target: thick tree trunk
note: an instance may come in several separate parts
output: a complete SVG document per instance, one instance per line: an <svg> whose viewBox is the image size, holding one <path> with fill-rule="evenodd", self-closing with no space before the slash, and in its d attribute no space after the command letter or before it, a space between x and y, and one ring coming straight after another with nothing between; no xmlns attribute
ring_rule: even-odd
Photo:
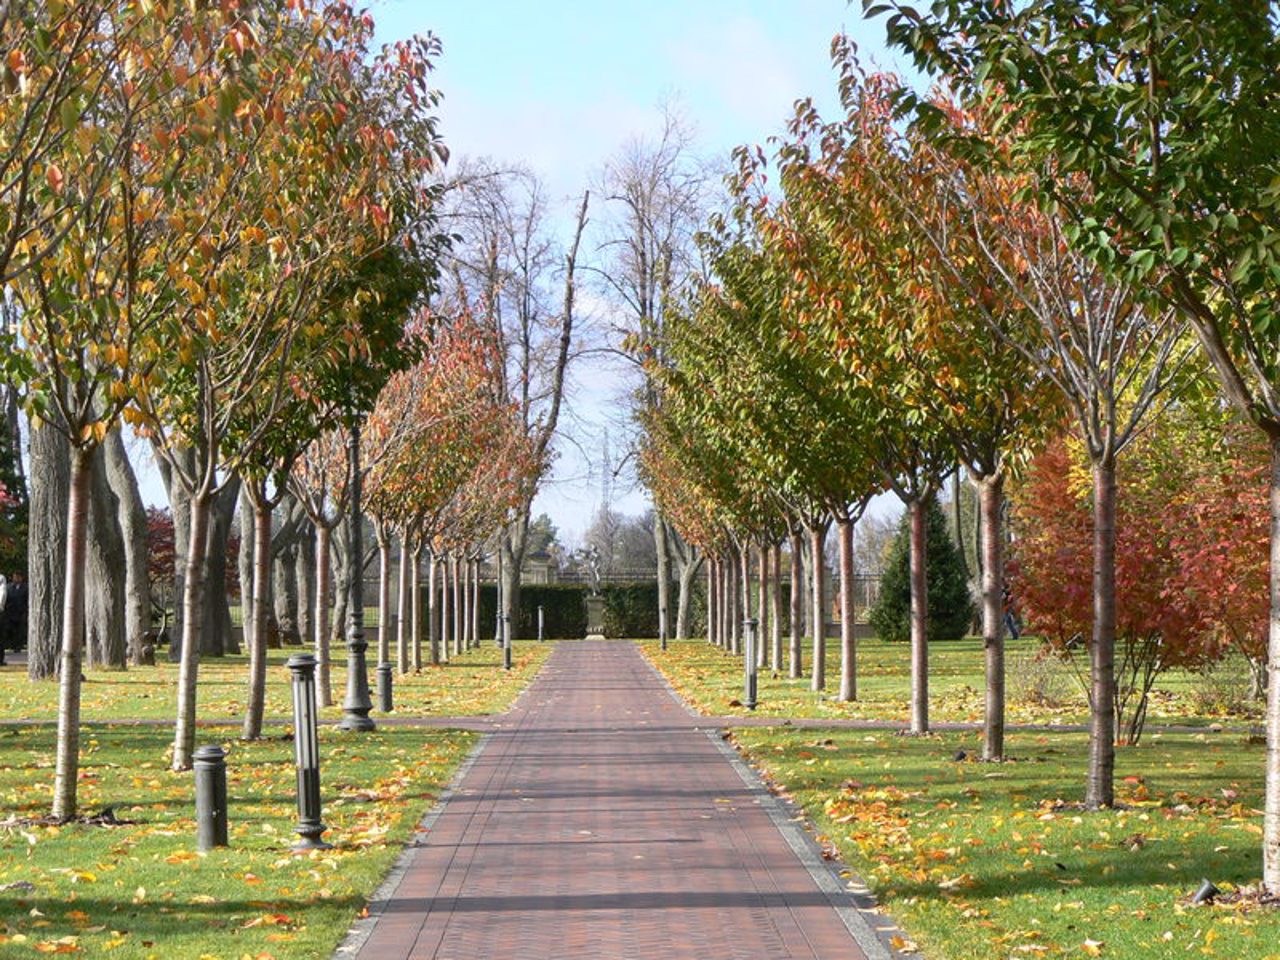
<svg viewBox="0 0 1280 960"><path fill-rule="evenodd" d="M410 632L412 625L410 618L410 591L411 567L410 552L406 543L406 534L402 531L400 539L397 596L397 623L396 666L397 672L401 675L407 674L411 668L410 659Z"/></svg>
<svg viewBox="0 0 1280 960"><path fill-rule="evenodd" d="M1267 674L1267 751L1265 784L1263 884L1271 894L1280 893L1280 432L1271 436L1270 533L1270 611Z"/></svg>
<svg viewBox="0 0 1280 960"><path fill-rule="evenodd" d="M922 734L929 732L928 703L928 608L927 585L927 528L928 498L919 497L909 503L910 538L909 557L911 607L911 733Z"/></svg>
<svg viewBox="0 0 1280 960"><path fill-rule="evenodd" d="M825 585L825 569L824 556L827 525L818 524L810 528L810 547L812 570L812 630L813 658L811 686L814 691L822 691L825 687L825 611L824 607Z"/></svg>
<svg viewBox="0 0 1280 960"><path fill-rule="evenodd" d="M1005 709L1005 665L1003 599L1003 546L1000 529L1003 499L1003 474L997 474L978 482L979 510L984 525L979 544L983 631L985 655L985 706L983 755L986 760L1001 760L1004 755Z"/></svg>
<svg viewBox="0 0 1280 960"><path fill-rule="evenodd" d="M1090 649L1091 683L1089 759L1085 803L1088 810L1114 806L1115 721L1114 716L1115 683L1114 666L1115 644L1115 543L1116 481L1114 460L1104 459L1094 465L1094 617L1092 641Z"/></svg>
<svg viewBox="0 0 1280 960"><path fill-rule="evenodd" d="M783 668L782 610L781 599L781 544L775 543L769 548L768 558L770 574L768 595L770 627L770 667L776 673L780 673Z"/></svg>
<svg viewBox="0 0 1280 960"><path fill-rule="evenodd" d="M97 447L88 459L90 499L86 552L84 615L84 655L91 668L125 668L127 644L125 591L127 562L123 535L118 523L119 501L108 483L104 451Z"/></svg>
<svg viewBox="0 0 1280 960"><path fill-rule="evenodd" d="M125 556L123 584L125 593L125 631L129 662L135 666L142 663L142 649L151 627L150 582L148 572L148 527L145 507L141 498L135 473L129 460L119 428L106 435L104 451L107 480L118 501L118 519L122 533Z"/></svg>
<svg viewBox="0 0 1280 960"><path fill-rule="evenodd" d="M247 703L242 732L243 739L255 740L261 737L265 704L267 649L267 626L269 611L265 588L270 574L271 558L272 510L265 502L253 504L253 575L249 606L253 624L252 639L248 645L249 655Z"/></svg>
<svg viewBox="0 0 1280 960"><path fill-rule="evenodd" d="M61 636L63 641L59 661L59 704L52 816L58 820L65 820L76 816L79 760L79 739L84 621L86 555L91 489L91 451L73 449L70 453L70 479L66 518L67 544L64 577L65 588Z"/></svg>
<svg viewBox="0 0 1280 960"><path fill-rule="evenodd" d="M841 673L839 699L843 701L853 701L857 699L857 689L855 615L853 544L853 522L844 515L836 519L840 572L841 649Z"/></svg>
<svg viewBox="0 0 1280 960"><path fill-rule="evenodd" d="M206 589L204 626L201 635L202 655L221 656L229 652L239 652L232 633L226 573L226 553L240 487L240 479L234 478L219 494L212 507L208 540L206 548Z"/></svg>
<svg viewBox="0 0 1280 960"><path fill-rule="evenodd" d="M412 639L411 654L412 668L416 674L422 670L423 613L422 605L421 572L422 549L419 544L410 554L411 560L410 590L411 594L411 629Z"/></svg>
<svg viewBox="0 0 1280 960"><path fill-rule="evenodd" d="M302 636L299 625L300 604L297 589L297 566L299 547L298 542L292 542L274 555L270 570L272 581L272 604L282 646L294 646L302 643ZM290 541L295 541L295 536L290 535Z"/></svg>
<svg viewBox="0 0 1280 960"><path fill-rule="evenodd" d="M789 677L796 680L803 676L803 646L802 639L804 628L804 589L802 536L799 531L792 531L790 535L790 652Z"/></svg>
<svg viewBox="0 0 1280 960"><path fill-rule="evenodd" d="M188 542L182 604L184 622L189 625L181 649L178 683L178 697L172 767L176 771L190 770L195 746L198 670L200 658L199 631L203 621L203 606L205 597L204 562L213 497L202 491L190 498Z"/></svg>
<svg viewBox="0 0 1280 960"><path fill-rule="evenodd" d="M314 638L315 652L317 663L317 702L322 707L333 706L331 656L330 638L332 626L330 606L331 582L330 529L323 524L316 524L316 535Z"/></svg>
<svg viewBox="0 0 1280 960"><path fill-rule="evenodd" d="M67 561L67 525L71 466L69 445L64 435L50 425L32 429L30 440L30 488L28 545L28 677L36 681L55 677L63 641L62 624L64 616Z"/></svg>
<svg viewBox="0 0 1280 960"><path fill-rule="evenodd" d="M439 565L437 554L432 550L428 561L427 595L428 638L430 653L430 660L433 665L438 665L442 662L441 619L438 600Z"/></svg>
<svg viewBox="0 0 1280 960"><path fill-rule="evenodd" d="M390 663L391 606L390 587L391 544L389 532L381 523L376 530L379 564L378 609L379 630L378 651L378 665Z"/></svg>
<svg viewBox="0 0 1280 960"><path fill-rule="evenodd" d="M658 610L659 617L658 632L659 637L670 636L669 612L670 608L670 587L671 581L670 568L671 564L669 539L667 526L660 512L654 512L653 535L657 565Z"/></svg>

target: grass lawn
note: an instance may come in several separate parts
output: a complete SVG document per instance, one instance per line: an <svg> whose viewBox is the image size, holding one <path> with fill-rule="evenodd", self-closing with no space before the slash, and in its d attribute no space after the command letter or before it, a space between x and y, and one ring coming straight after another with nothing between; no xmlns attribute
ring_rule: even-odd
<svg viewBox="0 0 1280 960"><path fill-rule="evenodd" d="M754 728L735 731L735 739L777 784L804 806L823 835L870 884L885 907L930 960L1002 960L1012 958L1101 956L1137 960L1186 956L1258 960L1280 959L1280 910L1244 911L1229 905L1194 907L1178 903L1207 876L1224 889L1260 878L1263 748L1226 734L1160 734L1118 753L1117 787L1124 809L1087 814L1070 805L1082 797L1087 742L1084 734L1018 734L1010 738L1011 753L1021 761L997 765L952 759L961 747L973 757L979 746L975 733L908 739L887 732Z"/></svg>
<svg viewBox="0 0 1280 960"><path fill-rule="evenodd" d="M194 852L193 775L169 772L162 758L171 738L167 728L94 726L84 730L80 796L82 810L91 814L111 804L126 826L24 825L21 820L47 813L53 780L54 732L52 725L0 729L0 957L32 957L50 952L121 958L253 960L327 957L375 888L420 817L474 742L474 735L458 731L382 728L370 734L345 734L333 728L321 729L323 814L334 850L301 855L289 853L296 819L293 744L279 737L255 743L227 742L232 846L201 855ZM199 741L217 742L207 730Z"/></svg>
<svg viewBox="0 0 1280 960"><path fill-rule="evenodd" d="M828 640L826 663L827 690L818 694L810 689L808 677L794 680L766 669L759 671L757 715L778 717L849 718L909 721L910 666L908 645L872 640L858 642L858 701L849 703L834 700L839 688L840 653L838 640ZM1055 660L1036 660L1038 642L1026 638L1009 642L1007 654L1008 693L1007 718L1010 723L1071 723L1087 721L1087 700L1070 667ZM701 639L670 642L668 651L662 653L656 641L641 641L642 650L694 708L707 715L747 715L752 713L734 702L742 697L742 661ZM930 644L930 718L936 721L981 722L983 714L983 648L979 637L955 641ZM1150 723L1205 724L1220 721L1246 722L1255 704L1236 704L1244 709L1230 716L1218 709L1208 710L1204 697L1192 695L1207 683L1200 675L1171 670L1156 683L1148 716ZM1031 702L1032 689L1049 693L1049 703ZM811 649L806 645L804 663L807 674ZM1242 673L1229 679L1241 686L1245 683Z"/></svg>
<svg viewBox="0 0 1280 960"><path fill-rule="evenodd" d="M479 715L504 712L550 654L554 644L518 640L513 650L513 668L509 673L501 668L501 651L488 641L479 649L468 652L444 666L425 666L419 675L395 676L395 716ZM177 665L164 661L153 667L131 669L123 672L88 671L82 690L82 713L85 723L129 719L173 719L176 709ZM248 666L245 655L202 659L199 675L200 719L235 721L243 715ZM52 720L56 715L57 683L32 684L27 680L25 667L13 664L0 668L0 720ZM291 719L292 712L289 670L283 665L292 653L310 652L310 648L295 647L269 651L266 718ZM335 706L322 710L322 718L339 719L345 681L345 649L337 649L332 669ZM370 661L370 685L375 684Z"/></svg>

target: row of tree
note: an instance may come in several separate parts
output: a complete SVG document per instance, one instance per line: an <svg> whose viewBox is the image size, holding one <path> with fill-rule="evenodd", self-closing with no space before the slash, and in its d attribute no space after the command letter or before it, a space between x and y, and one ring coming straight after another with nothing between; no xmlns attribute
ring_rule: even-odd
<svg viewBox="0 0 1280 960"><path fill-rule="evenodd" d="M892 489L910 516L912 730L928 730L926 531L928 508L944 479L961 463L979 493L982 620L987 663L985 756L998 759L1004 752L1003 626L1005 485L1049 439L1066 435L1082 469L1058 471L1045 459L1031 473L1050 489L1082 481L1089 495L1072 500L1078 535L1068 542L1040 540L1042 554L1085 549L1088 570L1042 562L1034 579L1085 597L1064 636L1082 639L1089 651L1090 749L1085 802L1090 809L1112 805L1117 703L1116 634L1143 634L1158 646L1231 633L1213 616L1233 604L1202 576L1180 609L1198 608L1180 623L1166 597L1163 621L1145 621L1118 591L1117 492L1121 463L1145 431L1164 431L1200 406L1221 440L1230 428L1222 404L1196 395L1210 378L1271 446L1272 557L1269 670L1280 661L1280 467L1274 237L1276 23L1266 8L1244 16L1180 4L1009 4L952 0L925 16L908 7L868 5L889 15L889 37L947 84L921 95L894 76L864 72L847 39L833 44L845 116L827 122L805 101L775 151L739 150L726 212L709 220L701 240L710 274L667 319L662 342L647 359L655 400L644 408L644 469L655 498L685 537L715 557L712 599L731 645L737 609L751 611L748 556L763 544L762 570L784 537L796 559L806 535L815 558L834 523L841 558L841 699L857 697L851 532L873 494ZM1268 777L1264 880L1280 889L1280 684L1268 691ZM1203 513L1221 508L1225 488L1206 481L1178 501ZM821 613L810 613L814 687L823 686ZM1187 535L1185 554L1206 569L1222 547ZM1249 462L1259 446L1218 441L1219 463ZM812 565L813 611L821 611L821 563ZM1260 591L1265 555L1256 555L1251 582ZM1046 621L1066 607L1041 597ZM1240 618L1241 632L1257 634L1259 623Z"/></svg>

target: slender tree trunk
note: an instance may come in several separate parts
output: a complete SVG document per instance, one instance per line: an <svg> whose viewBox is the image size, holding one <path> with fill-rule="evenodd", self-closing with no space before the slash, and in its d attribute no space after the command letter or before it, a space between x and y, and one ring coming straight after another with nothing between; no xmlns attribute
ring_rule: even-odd
<svg viewBox="0 0 1280 960"><path fill-rule="evenodd" d="M929 732L928 703L928 609L927 586L927 531L928 499L920 496L909 503L910 539L909 558L911 601L911 733L922 734Z"/></svg>
<svg viewBox="0 0 1280 960"><path fill-rule="evenodd" d="M229 540L241 481L234 477L212 502L205 558L205 599L203 628L200 633L204 656L222 656L228 652L238 652L231 630L226 570L227 545Z"/></svg>
<svg viewBox="0 0 1280 960"><path fill-rule="evenodd" d="M694 555L691 560L680 569L675 634L675 639L689 639L691 631L692 605L695 585L699 571L705 560L701 555Z"/></svg>
<svg viewBox="0 0 1280 960"><path fill-rule="evenodd" d="M315 586L314 639L317 663L317 699L320 707L333 706L331 656L330 640L332 625L330 614L331 569L330 546L331 528L321 523L316 525L316 565Z"/></svg>
<svg viewBox="0 0 1280 960"><path fill-rule="evenodd" d="M127 656L125 574L127 561L123 534L119 525L119 500L108 483L104 451L99 446L90 456L90 501L86 550L84 614L85 630L84 653L90 668L125 669Z"/></svg>
<svg viewBox="0 0 1280 960"><path fill-rule="evenodd" d="M146 511L139 490L135 473L128 458L119 427L107 435L104 449L107 479L119 502L119 520L125 551L124 577L126 634L129 662L139 666L142 661L142 649L151 627L150 582L148 572L148 529Z"/></svg>
<svg viewBox="0 0 1280 960"><path fill-rule="evenodd" d="M708 556L706 562L706 601L707 639L710 646L717 643L716 617L718 613L716 599L716 590L717 572L715 558Z"/></svg>
<svg viewBox="0 0 1280 960"><path fill-rule="evenodd" d="M452 591L452 610L453 622L452 627L456 654L460 656L465 652L462 630L462 596L459 572L460 558L455 555L450 558L450 587Z"/></svg>
<svg viewBox="0 0 1280 960"><path fill-rule="evenodd" d="M411 594L412 646L411 650L412 666L415 673L420 672L422 667L423 612L422 607L421 571L422 549L420 543L411 553L411 567L410 590Z"/></svg>
<svg viewBox="0 0 1280 960"><path fill-rule="evenodd" d="M770 647L770 667L776 673L780 673L783 668L783 654L781 592L781 545L775 542L769 549L769 566L770 570L769 593Z"/></svg>
<svg viewBox="0 0 1280 960"><path fill-rule="evenodd" d="M184 622L188 625L182 646L178 682L178 697L172 767L176 771L190 770L195 746L198 669L200 658L199 630L202 623L205 592L204 561L212 502L212 496L204 490L190 498L190 515L183 601ZM192 632L197 633L196 642L190 642Z"/></svg>
<svg viewBox="0 0 1280 960"><path fill-rule="evenodd" d="M171 479L167 485L174 530L174 607L172 620L169 626L170 642L168 652L169 662L180 662L185 639L186 611L185 597L190 543L190 528L192 509L190 494L179 479ZM194 470L195 456L189 449L176 454L185 460L188 467ZM204 598L200 598L203 612ZM209 510L214 509L211 499ZM205 568L202 559L201 568Z"/></svg>
<svg viewBox="0 0 1280 960"><path fill-rule="evenodd" d="M399 674L404 675L410 671L410 632L411 628L410 613L411 565L410 552L406 544L407 534L402 530L400 540L397 603L397 631L396 666Z"/></svg>
<svg viewBox="0 0 1280 960"><path fill-rule="evenodd" d="M309 522L304 522L304 526L299 535L297 558L295 565L295 594L298 598L298 630L301 644L310 643L314 635L314 611L312 602L315 595L315 527Z"/></svg>
<svg viewBox="0 0 1280 960"><path fill-rule="evenodd" d="M670 572L670 550L668 530L664 519L660 511L656 511L653 520L653 536L657 566L658 610L659 617L658 636L670 636L669 630L670 590L671 579Z"/></svg>
<svg viewBox="0 0 1280 960"><path fill-rule="evenodd" d="M239 492L238 517L240 539L237 558L238 573L240 584L242 645L247 649L254 642L253 633L253 617L251 607L254 583L254 542L253 521L254 505L247 489L242 484Z"/></svg>
<svg viewBox="0 0 1280 960"><path fill-rule="evenodd" d="M804 589L802 536L799 531L792 531L790 535L790 593L789 597L790 615L790 652L789 675L793 680L803 677L803 664L802 659L803 645L802 641L804 621Z"/></svg>
<svg viewBox="0 0 1280 960"><path fill-rule="evenodd" d="M966 578L970 577L966 552L962 516L962 508L960 470L958 467L952 474L952 502L954 538Z"/></svg>
<svg viewBox="0 0 1280 960"><path fill-rule="evenodd" d="M448 657L442 659L441 626L441 618L438 600L439 566L437 554L432 550L428 560L427 597L428 638L430 652L430 660L433 665L438 665Z"/></svg>
<svg viewBox="0 0 1280 960"><path fill-rule="evenodd" d="M440 570L440 610L441 646L443 657L446 662L450 659L452 652L451 618L450 614L451 602L448 573L450 562L448 555L441 557Z"/></svg>
<svg viewBox="0 0 1280 960"><path fill-rule="evenodd" d="M472 599L471 613L472 619L472 631L473 645L476 650L480 647L480 605L481 565L479 560L472 560L473 568Z"/></svg>
<svg viewBox="0 0 1280 960"><path fill-rule="evenodd" d="M471 650L471 561L467 557L465 552L458 561L462 567L462 644L467 650Z"/></svg>
<svg viewBox="0 0 1280 960"><path fill-rule="evenodd" d="M840 572L841 650L841 673L839 699L843 701L853 701L857 699L857 689L854 578L853 543L853 522L846 516L840 516L836 519Z"/></svg>
<svg viewBox="0 0 1280 960"><path fill-rule="evenodd" d="M826 533L827 528L825 524L816 524L810 531L810 550L812 558L812 626L813 659L811 687L815 691L825 690L825 612L824 607L825 585L825 566L824 557Z"/></svg>
<svg viewBox="0 0 1280 960"><path fill-rule="evenodd" d="M68 533L67 529L71 466L69 445L65 436L54 427L46 425L32 429L30 437L30 488L28 546L28 677L34 681L50 679L56 676L63 643L62 624L65 615L65 599Z"/></svg>
<svg viewBox="0 0 1280 960"><path fill-rule="evenodd" d="M764 668L768 659L768 644L765 639L770 636L769 593L770 582L769 571L770 554L768 545L762 542L758 549L757 557L759 569L757 588L756 604L758 621L757 642L757 668Z"/></svg>
<svg viewBox="0 0 1280 960"><path fill-rule="evenodd" d="M1263 884L1271 894L1280 893L1280 431L1271 436L1270 531L1270 609L1267 671L1269 675L1267 686L1267 750L1265 787Z"/></svg>
<svg viewBox="0 0 1280 960"><path fill-rule="evenodd" d="M729 579L728 583L729 595L728 611L729 615L729 636L730 652L735 655L740 655L740 624L747 614L743 608L741 551L735 546L731 551L729 565Z"/></svg>
<svg viewBox="0 0 1280 960"><path fill-rule="evenodd" d="M380 524L377 533L377 541L379 561L378 616L379 622L378 665L390 663L390 626L391 614L390 581L391 548L389 532Z"/></svg>
<svg viewBox="0 0 1280 960"><path fill-rule="evenodd" d="M982 613L985 656L985 708L983 757L988 760L1002 759L1004 755L1005 709L1005 667L1003 597L1003 547L1000 531L1003 497L1003 473L985 478L978 484L979 508L984 528L979 542L981 559L979 564L982 592Z"/></svg>
<svg viewBox="0 0 1280 960"><path fill-rule="evenodd" d="M266 502L255 502L253 512L253 584L249 608L253 622L252 641L248 644L249 658L247 706L243 723L242 737L247 740L260 739L262 733L265 699L267 655L267 625L270 612L265 591L271 571L272 510Z"/></svg>
<svg viewBox="0 0 1280 960"><path fill-rule="evenodd" d="M1114 459L1105 458L1094 465L1094 616L1092 643L1090 650L1091 674L1090 731L1089 761L1085 804L1088 809L1114 806L1115 721L1114 716L1115 682L1114 667L1115 637L1115 543L1116 481Z"/></svg>
<svg viewBox="0 0 1280 960"><path fill-rule="evenodd" d="M272 582L272 604L282 646L300 645L302 641L299 625L299 603L296 570L299 547L297 543L292 543L274 556L271 568Z"/></svg>
<svg viewBox="0 0 1280 960"><path fill-rule="evenodd" d="M67 820L77 815L78 759L82 671L82 641L84 634L85 575L92 458L91 451L77 448L70 451L70 479L67 509L67 540L61 652L59 666L59 697L55 779L52 814L56 820Z"/></svg>

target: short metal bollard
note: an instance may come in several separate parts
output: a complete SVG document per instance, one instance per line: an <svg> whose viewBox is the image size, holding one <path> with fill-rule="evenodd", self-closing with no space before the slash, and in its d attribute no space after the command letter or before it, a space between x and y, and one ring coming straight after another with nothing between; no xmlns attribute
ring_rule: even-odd
<svg viewBox="0 0 1280 960"><path fill-rule="evenodd" d="M743 621L744 633L744 704L747 709L755 710L757 706L757 696L758 674L756 651L758 619L749 618Z"/></svg>
<svg viewBox="0 0 1280 960"><path fill-rule="evenodd" d="M539 642L544 642L544 609L542 605L539 605L537 609L537 638Z"/></svg>
<svg viewBox="0 0 1280 960"><path fill-rule="evenodd" d="M503 665L505 670L512 670L512 641L510 629L510 617L505 615L502 618L503 652Z"/></svg>
<svg viewBox="0 0 1280 960"><path fill-rule="evenodd" d="M219 846L228 846L227 787L225 758L226 754L221 746L212 745L197 748L193 755L193 763L195 782L197 830L197 850L206 851Z"/></svg>
<svg viewBox="0 0 1280 960"><path fill-rule="evenodd" d="M660 649L666 652L668 639L667 624L667 611L665 605L659 609L659 627Z"/></svg>
<svg viewBox="0 0 1280 960"><path fill-rule="evenodd" d="M376 689L378 700L378 707L380 711L385 713L392 712L394 708L393 693L393 666L390 662L378 663L375 669L376 675Z"/></svg>
<svg viewBox="0 0 1280 960"><path fill-rule="evenodd" d="M295 831L301 837L294 850L328 849L332 846L319 839L327 828L321 820L320 778L316 699L315 658L312 654L295 654L286 662L292 674L292 685L294 712L294 738L297 773L297 799L299 821Z"/></svg>

